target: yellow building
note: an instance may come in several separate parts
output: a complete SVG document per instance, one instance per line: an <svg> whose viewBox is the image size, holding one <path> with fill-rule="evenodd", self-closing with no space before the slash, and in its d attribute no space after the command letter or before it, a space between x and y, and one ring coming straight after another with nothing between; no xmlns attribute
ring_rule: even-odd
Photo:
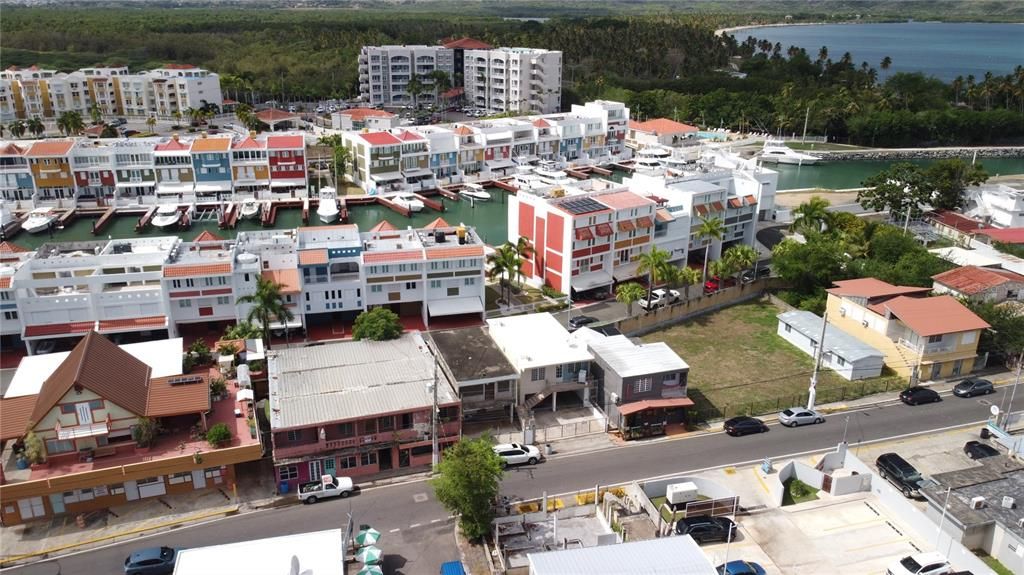
<svg viewBox="0 0 1024 575"><path fill-rule="evenodd" d="M895 286L873 278L864 278L836 282L833 288L826 290L828 321L850 335L884 352L886 366L898 374L916 381L954 377L972 372L977 354L977 346L981 331L991 326L949 295L929 297L930 288Z"/></svg>

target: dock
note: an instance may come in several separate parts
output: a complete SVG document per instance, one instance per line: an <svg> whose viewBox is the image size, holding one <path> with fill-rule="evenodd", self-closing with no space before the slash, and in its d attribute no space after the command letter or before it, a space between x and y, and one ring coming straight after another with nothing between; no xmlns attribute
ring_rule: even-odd
<svg viewBox="0 0 1024 575"><path fill-rule="evenodd" d="M275 203L266 206L266 204L261 212L261 225L264 227L272 227L275 221L279 204Z"/></svg>
<svg viewBox="0 0 1024 575"><path fill-rule="evenodd" d="M571 169L565 170L566 174L577 179L584 180L589 179L590 175L583 171Z"/></svg>
<svg viewBox="0 0 1024 575"><path fill-rule="evenodd" d="M461 198L458 192L460 190L463 188L463 184L456 184L449 187L442 187L436 188L437 193L446 198L450 200L459 201Z"/></svg>
<svg viewBox="0 0 1024 575"><path fill-rule="evenodd" d="M436 200L428 198L422 194L418 193L413 193L413 195L421 201L427 207L436 211L442 212L446 211L443 202Z"/></svg>
<svg viewBox="0 0 1024 575"><path fill-rule="evenodd" d="M233 229L236 227L239 214L239 208L237 204L230 201L224 211L224 215L220 224L220 229Z"/></svg>
<svg viewBox="0 0 1024 575"><path fill-rule="evenodd" d="M65 227L76 219L78 214L76 208L71 208L67 210L57 218L57 227Z"/></svg>
<svg viewBox="0 0 1024 575"><path fill-rule="evenodd" d="M486 183L482 183L486 188L488 184L491 186L497 187L508 192L514 193L518 192L518 188L506 181L496 180Z"/></svg>
<svg viewBox="0 0 1024 575"><path fill-rule="evenodd" d="M339 208L339 221L343 224L347 224L349 219L349 212L347 206L347 198L342 197L337 199L338 204Z"/></svg>
<svg viewBox="0 0 1024 575"><path fill-rule="evenodd" d="M402 215L407 217L411 217L411 209L403 207L383 197L375 196L378 203L393 210L394 211Z"/></svg>
<svg viewBox="0 0 1024 575"><path fill-rule="evenodd" d="M179 230L186 230L190 229L191 225L191 219L188 214L188 210L184 209L179 211L179 215L178 226Z"/></svg>
<svg viewBox="0 0 1024 575"><path fill-rule="evenodd" d="M112 220L116 212L116 208L113 206L107 208L98 220L94 222L92 229L92 235L99 235L103 230Z"/></svg>
<svg viewBox="0 0 1024 575"><path fill-rule="evenodd" d="M608 176L612 175L613 171L599 166L593 166L589 169L597 174L604 176Z"/></svg>
<svg viewBox="0 0 1024 575"><path fill-rule="evenodd" d="M308 197L303 200L302 213L302 222L308 225L309 221L310 205L310 201Z"/></svg>
<svg viewBox="0 0 1024 575"><path fill-rule="evenodd" d="M157 210L157 206L154 205L149 208L140 218L135 228L136 232L140 231L147 227L155 214Z"/></svg>

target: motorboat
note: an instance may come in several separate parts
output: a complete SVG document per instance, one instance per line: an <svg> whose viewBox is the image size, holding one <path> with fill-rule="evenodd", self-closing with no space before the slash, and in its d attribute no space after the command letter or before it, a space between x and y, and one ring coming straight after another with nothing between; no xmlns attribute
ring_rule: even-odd
<svg viewBox="0 0 1024 575"><path fill-rule="evenodd" d="M242 201L240 212L240 217L243 219L252 219L258 216L261 210L261 205L256 199L246 199Z"/></svg>
<svg viewBox="0 0 1024 575"><path fill-rule="evenodd" d="M662 169L666 166L666 162L672 158L672 152L664 147L658 146L652 146L639 150L634 161L635 169L642 170L658 171Z"/></svg>
<svg viewBox="0 0 1024 575"><path fill-rule="evenodd" d="M22 225L22 229L31 233L38 233L49 229L57 217L53 208L44 207L34 209L29 212L26 219Z"/></svg>
<svg viewBox="0 0 1024 575"><path fill-rule="evenodd" d="M331 187L325 187L320 189L318 197L319 199L317 210L317 215L322 223L329 224L337 220L339 214L339 210L337 202L337 195L335 189Z"/></svg>
<svg viewBox="0 0 1024 575"><path fill-rule="evenodd" d="M555 163L545 161L533 169L533 173L545 184L550 185L566 185L571 184L574 180L564 171L559 169Z"/></svg>
<svg viewBox="0 0 1024 575"><path fill-rule="evenodd" d="M407 209L414 213L421 212L424 206L422 201L413 194L409 193L401 193L389 198L392 202L399 206Z"/></svg>
<svg viewBox="0 0 1024 575"><path fill-rule="evenodd" d="M154 227L161 229L169 228L178 224L181 218L181 214L176 204L166 204L160 206L152 219L152 223Z"/></svg>
<svg viewBox="0 0 1024 575"><path fill-rule="evenodd" d="M491 198L491 194L485 190L480 184L471 183L467 183L459 192L460 195L479 201L489 201Z"/></svg>
<svg viewBox="0 0 1024 575"><path fill-rule="evenodd" d="M765 143L762 151L759 157L762 162L799 165L812 165L820 161L820 157L792 150L782 142L777 140L768 139Z"/></svg>

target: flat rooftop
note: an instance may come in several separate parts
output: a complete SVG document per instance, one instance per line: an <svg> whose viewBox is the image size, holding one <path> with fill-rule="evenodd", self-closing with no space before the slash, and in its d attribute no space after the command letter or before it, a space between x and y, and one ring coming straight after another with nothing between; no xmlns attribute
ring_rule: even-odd
<svg viewBox="0 0 1024 575"><path fill-rule="evenodd" d="M713 575L717 572L707 556L690 536L678 536L579 549L572 549L529 554L532 575L646 575L668 573L676 575Z"/></svg>
<svg viewBox="0 0 1024 575"><path fill-rule="evenodd" d="M1017 526L1022 516L1021 507L1024 503L1024 466L1008 460L1005 455L981 459L981 465L931 476L938 484L924 489L924 494L931 503L941 508L945 499L946 487L951 488L948 511L950 517L963 526L972 526L998 522L1006 529L1024 538L1024 528ZM974 497L985 497L985 504L979 509L972 509L970 502ZM1007 508L1002 505L1003 497L1015 498L1015 508Z"/></svg>
<svg viewBox="0 0 1024 575"><path fill-rule="evenodd" d="M341 529L297 534L226 544L180 550L173 575L205 575L211 573L244 573L248 575L282 575L290 572L314 575L343 575L345 571L343 534Z"/></svg>
<svg viewBox="0 0 1024 575"><path fill-rule="evenodd" d="M496 381L518 377L518 372L491 337L487 329L483 327L471 327L468 328L433 331L427 334L444 360L455 379L455 384L466 385Z"/></svg>
<svg viewBox="0 0 1024 575"><path fill-rule="evenodd" d="M587 350L587 346L571 337L567 329L549 313L535 313L487 320L490 334L512 364L521 371L529 368L577 362L588 362L593 360L593 355Z"/></svg>

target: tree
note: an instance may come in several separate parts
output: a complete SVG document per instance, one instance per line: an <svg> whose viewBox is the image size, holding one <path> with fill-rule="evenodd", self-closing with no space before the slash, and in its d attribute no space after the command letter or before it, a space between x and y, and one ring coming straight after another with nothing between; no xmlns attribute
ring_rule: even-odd
<svg viewBox="0 0 1024 575"><path fill-rule="evenodd" d="M427 75L433 80L434 97L435 105L439 105L439 99L440 95L448 91L451 87L451 82L448 73L443 70L434 70Z"/></svg>
<svg viewBox="0 0 1024 575"><path fill-rule="evenodd" d="M345 146L340 135L336 134L322 136L318 141L318 144L330 147L332 151L332 160L334 171L334 185L340 187L342 178L346 175L348 165L352 162L352 151L349 147Z"/></svg>
<svg viewBox="0 0 1024 575"><path fill-rule="evenodd" d="M147 118L145 122L149 131L152 132L157 124L157 120L155 116L151 116Z"/></svg>
<svg viewBox="0 0 1024 575"><path fill-rule="evenodd" d="M829 238L821 237L803 244L790 239L782 241L773 248L772 267L779 277L788 283L798 292L805 295L810 295L823 288L829 287L833 281L841 277L845 260L841 244Z"/></svg>
<svg viewBox="0 0 1024 575"><path fill-rule="evenodd" d="M647 293L643 286L633 281L628 283L620 284L616 289L616 300L627 305L627 316L632 316L632 305L644 297Z"/></svg>
<svg viewBox="0 0 1024 575"><path fill-rule="evenodd" d="M183 115L180 109L176 109L173 113L173 116L175 120L175 127L180 127L181 121L183 117Z"/></svg>
<svg viewBox="0 0 1024 575"><path fill-rule="evenodd" d="M139 417L135 425L131 427L131 434L132 438L140 448L150 447L155 439L159 431L159 426L156 420L148 417Z"/></svg>
<svg viewBox="0 0 1024 575"><path fill-rule="evenodd" d="M893 217L902 217L909 210L911 218L922 215L922 207L928 204L931 198L925 175L922 169L912 163L900 162L863 181L864 190L858 192L857 200L863 207L877 211L889 211Z"/></svg>
<svg viewBox="0 0 1024 575"><path fill-rule="evenodd" d="M93 103L89 110L89 114L93 125L99 125L102 121L103 116L102 111L97 103Z"/></svg>
<svg viewBox="0 0 1024 575"><path fill-rule="evenodd" d="M494 516L494 506L500 491L500 482L503 476L502 459L494 452L489 438L480 437L475 439L463 438L446 450L436 469L437 474L431 481L437 499L450 513L458 515L461 529L468 539L477 540L489 534Z"/></svg>
<svg viewBox="0 0 1024 575"><path fill-rule="evenodd" d="M285 301L281 293L282 285L272 281L258 277L256 291L252 294L246 295L236 299L239 304L248 304L252 306L247 315L247 320L260 326L265 344L269 350L271 344L270 333L270 325L275 319L285 324L294 317L290 309L285 305Z"/></svg>
<svg viewBox="0 0 1024 575"><path fill-rule="evenodd" d="M885 56L880 63L880 67L883 71L887 71L892 65L892 60L890 56Z"/></svg>
<svg viewBox="0 0 1024 575"><path fill-rule="evenodd" d="M353 330L353 339L360 340L382 341L396 339L401 335L403 328L399 316L391 310L385 307L378 307L360 313L355 320Z"/></svg>
<svg viewBox="0 0 1024 575"><path fill-rule="evenodd" d="M709 218L701 217L701 223L698 228L697 233L697 237L702 240L708 239L713 240L705 246L705 254L702 278L702 282L706 282L707 278L708 261L710 245L715 240L720 240L724 237L725 229L724 222L719 218Z"/></svg>
<svg viewBox="0 0 1024 575"><path fill-rule="evenodd" d="M248 321L242 321L226 328L223 338L228 340L247 339L254 339L262 335L259 327Z"/></svg>
<svg viewBox="0 0 1024 575"><path fill-rule="evenodd" d="M802 203L793 211L794 219L789 229L805 235L812 232L820 233L828 219L830 202L819 196L813 196L809 201Z"/></svg>
<svg viewBox="0 0 1024 575"><path fill-rule="evenodd" d="M37 116L27 121L26 125L27 129L31 134L37 138L43 134L46 130L45 125L40 118Z"/></svg>
<svg viewBox="0 0 1024 575"><path fill-rule="evenodd" d="M45 461L46 457L46 453L43 441L36 435L34 431L29 431L24 438L25 452L26 459L32 464L39 464Z"/></svg>
<svg viewBox="0 0 1024 575"><path fill-rule="evenodd" d="M209 429L206 433L206 439L211 447L215 448L223 446L226 443L230 442L232 438L232 433L229 427L224 423L217 423L209 428Z"/></svg>
<svg viewBox="0 0 1024 575"><path fill-rule="evenodd" d="M116 138L120 135L116 127L108 125L104 125L102 131L100 135L101 138Z"/></svg>
<svg viewBox="0 0 1024 575"><path fill-rule="evenodd" d="M697 284L701 279L701 272L693 268L686 266L687 267L677 268L677 272L674 272L674 280L683 286L685 299L689 300L689 290L691 286Z"/></svg>
<svg viewBox="0 0 1024 575"><path fill-rule="evenodd" d="M963 194L965 188L983 183L988 179L988 175L981 164L970 164L959 158L952 158L939 160L929 165L925 171L928 187L932 192L931 206L938 209L959 210L967 201Z"/></svg>
<svg viewBox="0 0 1024 575"><path fill-rule="evenodd" d="M501 298L507 303L511 304L511 280L514 276L520 270L522 262L518 257L512 244L507 242L487 256L487 263L489 267L487 272L488 276L493 280L496 276L499 280L499 293ZM507 299L504 294L506 287L505 278L507 274L509 278L508 293Z"/></svg>
<svg viewBox="0 0 1024 575"><path fill-rule="evenodd" d="M411 79L406 83L405 91L412 97L414 109L419 110L418 101L418 96L424 92L425 86L418 75L413 75Z"/></svg>
<svg viewBox="0 0 1024 575"><path fill-rule="evenodd" d="M737 276L736 280L740 280L739 276L743 271L751 268L758 260L759 255L756 249L748 245L743 244L739 244L731 247L725 251L722 260L726 262L731 274Z"/></svg>
<svg viewBox="0 0 1024 575"><path fill-rule="evenodd" d="M655 284L659 284L666 280L668 276L671 272L667 270L672 266L668 263L671 253L653 246L649 251L641 253L638 259L639 263L636 271L641 274L647 273L648 279L647 297L649 302Z"/></svg>
<svg viewBox="0 0 1024 575"><path fill-rule="evenodd" d="M529 239L523 236L520 236L515 244L512 246L515 254L519 261L516 271L520 287L522 284L522 263L525 261L530 259L534 255L535 250Z"/></svg>
<svg viewBox="0 0 1024 575"><path fill-rule="evenodd" d="M19 119L11 123L8 128L9 128L10 133L14 138L19 139L23 137L26 132L27 128L26 123L22 120Z"/></svg>
<svg viewBox="0 0 1024 575"><path fill-rule="evenodd" d="M1001 357L1007 365L1017 361L1024 347L1024 319L1013 306L1002 305L989 302L967 302L968 308L985 321L991 325L992 329L982 331L978 347L978 353L990 352Z"/></svg>

